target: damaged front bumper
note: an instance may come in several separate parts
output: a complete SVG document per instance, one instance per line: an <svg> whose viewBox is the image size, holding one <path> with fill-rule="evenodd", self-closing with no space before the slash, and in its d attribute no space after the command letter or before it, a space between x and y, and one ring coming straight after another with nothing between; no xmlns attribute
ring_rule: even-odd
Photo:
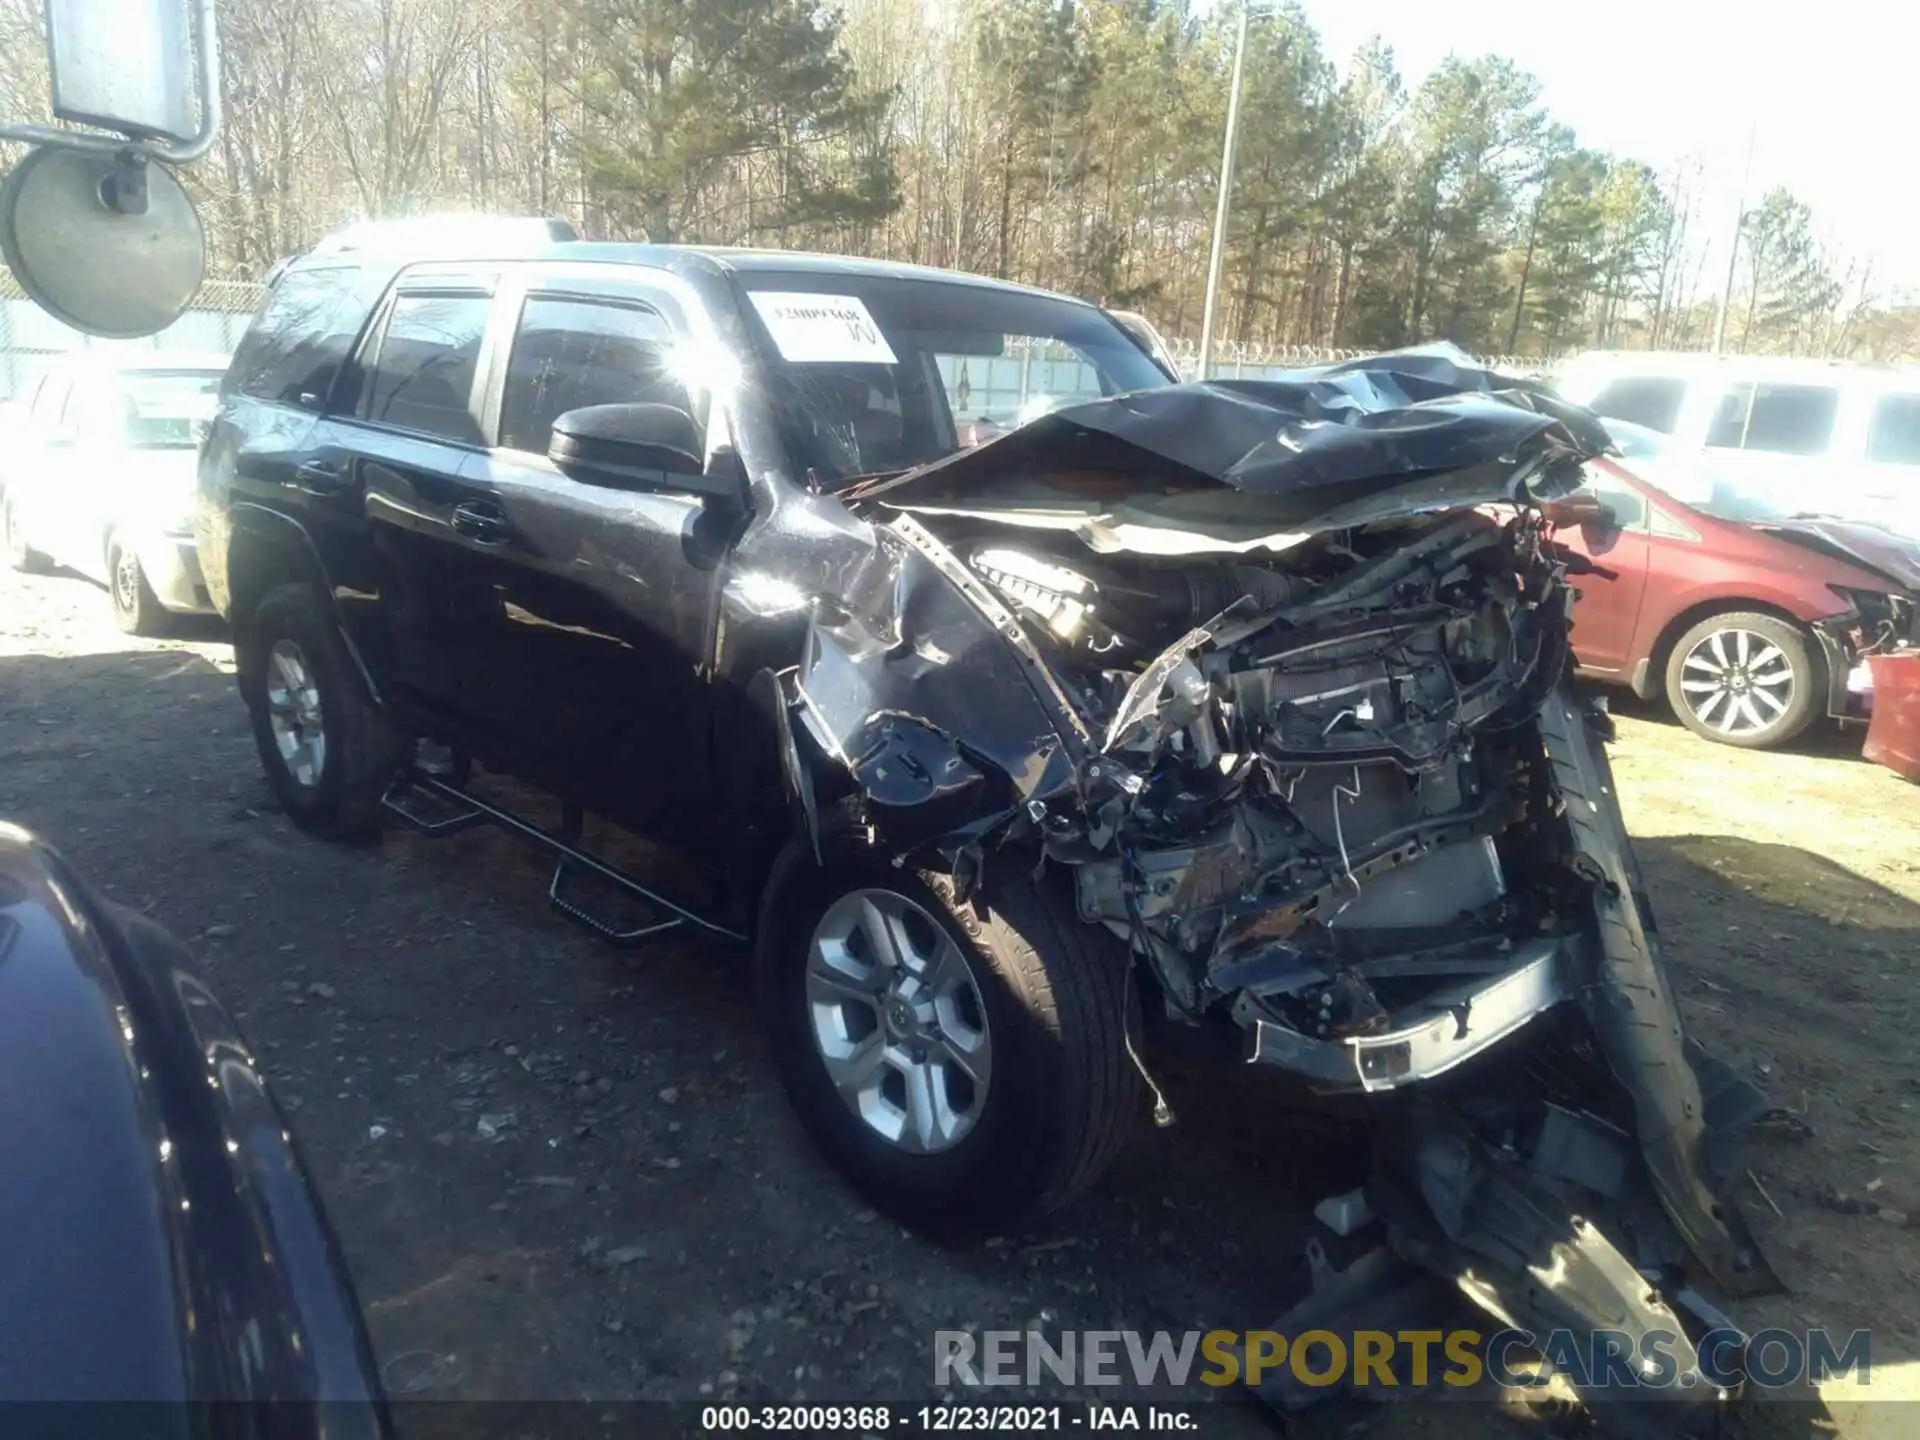
<svg viewBox="0 0 1920 1440"><path fill-rule="evenodd" d="M1408 437L1444 416L1461 441L1455 469L1417 464L1387 424L1340 425L1335 393L1314 394L1273 446L1275 400L1256 387L1085 406L871 492L874 554L842 593L818 603L802 664L781 679L789 786L817 845L828 807L848 798L875 851L897 865L943 869L963 897L990 862L1068 881L1081 919L1115 936L1115 959L1149 973L1175 1024L1240 1027L1249 1060L1286 1071L1320 1094L1365 1096L1377 1143L1367 1200L1390 1254L1512 1324L1683 1329L1668 1299L1705 1278L1730 1295L1778 1288L1711 1165L1716 1127L1655 943L1598 730L1567 678L1570 592L1530 504L1536 479L1572 480L1591 449L1583 424L1484 397L1402 404ZM1244 425L1249 461L1230 467L1186 449L1213 443L1205 418ZM1299 471L1329 499L1311 516L1281 482ZM1159 524L1162 547L1110 558ZM1021 483L995 494L997 454ZM1522 512L1503 525L1480 510L1498 502ZM1395 483L1373 483L1365 468L1390 462Z"/></svg>
<svg viewBox="0 0 1920 1440"><path fill-rule="evenodd" d="M1493 979L1464 981L1434 992L1420 1001L1415 1014L1393 1015L1384 1029L1365 1034L1322 1039L1304 1034L1271 1013L1256 995L1243 990L1232 1006L1233 1018L1248 1032L1248 1060L1285 1068L1324 1093L1388 1091L1435 1078L1498 1045L1546 1011L1572 997L1575 969L1570 952L1574 940L1554 937L1523 944Z"/></svg>
<svg viewBox="0 0 1920 1440"><path fill-rule="evenodd" d="M1830 717L1841 721L1863 723L1871 719L1874 703L1874 688L1868 662L1873 655L1891 653L1920 644L1920 601L1905 592L1856 590L1834 587L1850 603L1847 611L1816 621L1810 626L1821 648L1827 679L1826 709Z"/></svg>

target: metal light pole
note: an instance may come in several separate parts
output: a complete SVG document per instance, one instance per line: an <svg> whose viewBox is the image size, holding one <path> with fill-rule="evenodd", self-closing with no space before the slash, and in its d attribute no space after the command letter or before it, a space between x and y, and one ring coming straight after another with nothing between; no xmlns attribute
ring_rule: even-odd
<svg viewBox="0 0 1920 1440"><path fill-rule="evenodd" d="M1724 353L1724 342L1734 283L1741 233L1744 227L1745 198L1750 182L1751 168L1757 134L1757 121L1751 128L1736 210L1736 227L1731 239L1728 264L1716 326L1714 345L1714 355L1719 356Z"/></svg>
<svg viewBox="0 0 1920 1440"><path fill-rule="evenodd" d="M1211 364L1213 336L1234 169L1245 53L1248 36L1252 0L1242 0L1238 22L1221 170L1203 310L1202 330L1199 344L1197 379L1206 380Z"/></svg>

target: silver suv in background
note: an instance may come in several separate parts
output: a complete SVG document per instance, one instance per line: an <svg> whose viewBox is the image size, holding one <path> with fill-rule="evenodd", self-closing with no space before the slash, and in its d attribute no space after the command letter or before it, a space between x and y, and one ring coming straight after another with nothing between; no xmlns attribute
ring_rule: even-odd
<svg viewBox="0 0 1920 1440"><path fill-rule="evenodd" d="M130 634L155 634L171 613L211 613L191 527L199 443L215 407L228 356L144 350L130 354L86 351L55 358L30 377L10 409L0 453L0 518L8 564L27 572L64 566L107 586L114 620Z"/></svg>
<svg viewBox="0 0 1920 1440"><path fill-rule="evenodd" d="M1628 421L1672 436L1678 444L1708 451L1716 470L1797 510L1872 522L1907 535L1920 535L1920 369L1810 360L1647 352L1588 352L1561 367L1554 384L1560 395L1610 418Z"/></svg>

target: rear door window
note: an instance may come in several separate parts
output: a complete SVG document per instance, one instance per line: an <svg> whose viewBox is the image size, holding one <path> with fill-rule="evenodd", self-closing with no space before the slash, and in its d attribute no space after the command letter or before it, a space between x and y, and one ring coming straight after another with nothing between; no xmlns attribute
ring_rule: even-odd
<svg viewBox="0 0 1920 1440"><path fill-rule="evenodd" d="M1920 464L1920 393L1910 394L1891 394L1881 397L1875 408L1870 426L1867 447L1867 458L1871 461L1902 464Z"/></svg>
<svg viewBox="0 0 1920 1440"><path fill-rule="evenodd" d="M676 365L675 337L662 314L636 301L534 294L526 298L510 356L501 396L500 447L545 455L554 419L568 411L589 406L620 403L659 403L682 409L699 421L702 417Z"/></svg>
<svg viewBox="0 0 1920 1440"><path fill-rule="evenodd" d="M483 444L473 402L474 385L492 300L481 292L402 292L395 295L368 370L359 414L368 421L466 444Z"/></svg>
<svg viewBox="0 0 1920 1440"><path fill-rule="evenodd" d="M1835 387L1787 384L1739 382L1727 387L1719 400L1705 440L1706 447L1805 456L1824 454L1831 440L1839 404L1839 392Z"/></svg>
<svg viewBox="0 0 1920 1440"><path fill-rule="evenodd" d="M1589 408L1601 415L1627 421L1669 434L1675 429L1685 393L1685 382L1679 377L1643 376L1619 378L1608 383L1595 396Z"/></svg>
<svg viewBox="0 0 1920 1440"><path fill-rule="evenodd" d="M325 405L336 378L392 271L371 272L357 266L324 266L290 269L281 276L259 314L237 348L222 390L317 411Z"/></svg>

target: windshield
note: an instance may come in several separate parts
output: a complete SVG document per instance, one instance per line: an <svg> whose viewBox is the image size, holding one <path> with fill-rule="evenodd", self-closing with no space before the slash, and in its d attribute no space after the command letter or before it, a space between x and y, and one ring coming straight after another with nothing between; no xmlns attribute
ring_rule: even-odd
<svg viewBox="0 0 1920 1440"><path fill-rule="evenodd" d="M1751 477L1734 477L1716 468L1704 452L1681 446L1660 432L1629 422L1605 417L1604 424L1621 453L1624 467L1637 477L1697 511L1717 519L1753 524L1808 515L1818 510L1809 495L1795 493L1791 485L1769 485Z"/></svg>
<svg viewBox="0 0 1920 1440"><path fill-rule="evenodd" d="M831 489L856 476L899 472L978 444L1060 405L1172 383L1131 338L1098 310L1063 299L932 279L754 271L741 277L786 443L804 480Z"/></svg>
<svg viewBox="0 0 1920 1440"><path fill-rule="evenodd" d="M167 372L145 371L124 374L116 378L113 389L114 413L103 418L117 430L120 443L134 449L191 447L197 446L214 414L222 372L199 370Z"/></svg>

